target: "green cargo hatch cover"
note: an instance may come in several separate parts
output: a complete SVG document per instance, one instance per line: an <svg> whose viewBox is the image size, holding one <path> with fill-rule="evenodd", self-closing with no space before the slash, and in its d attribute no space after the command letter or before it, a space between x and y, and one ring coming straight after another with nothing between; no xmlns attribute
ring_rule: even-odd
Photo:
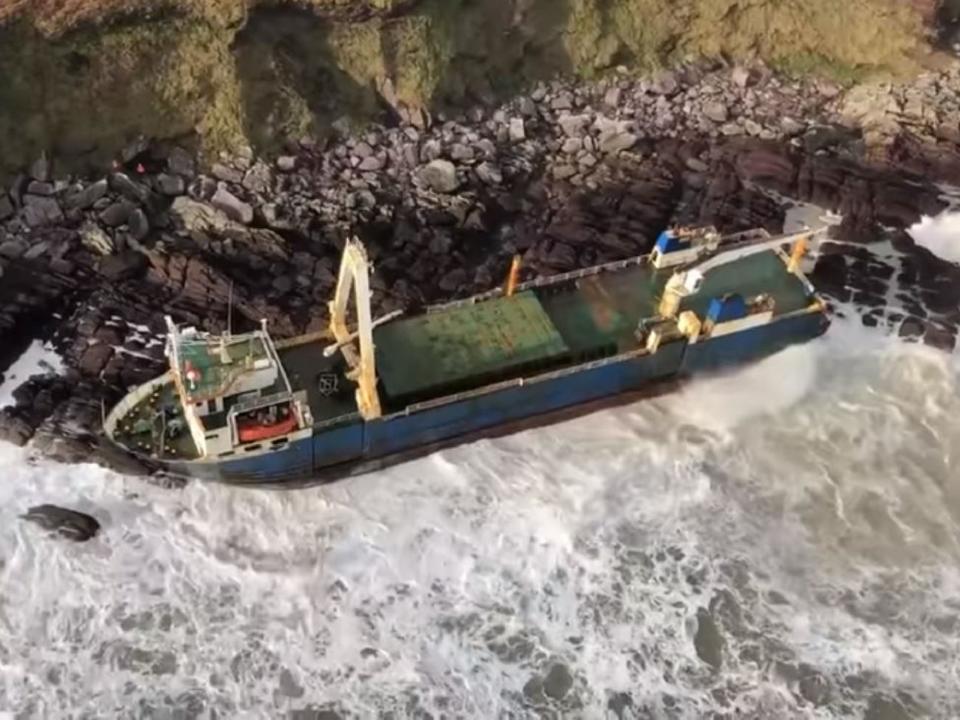
<svg viewBox="0 0 960 720"><path fill-rule="evenodd" d="M528 291L509 297L503 297L391 322L374 330L378 374L387 395L395 399L416 396L421 399L513 377L530 368L546 365L568 355L569 349L535 295Z"/></svg>

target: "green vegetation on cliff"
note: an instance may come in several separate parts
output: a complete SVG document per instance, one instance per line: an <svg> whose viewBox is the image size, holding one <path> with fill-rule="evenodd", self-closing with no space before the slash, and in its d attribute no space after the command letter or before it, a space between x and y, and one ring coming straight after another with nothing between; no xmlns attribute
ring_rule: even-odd
<svg viewBox="0 0 960 720"><path fill-rule="evenodd" d="M877 70L905 70L922 37L921 24L910 3L893 0L695 0L306 0L268 3L257 0L40 0L32 4L0 0L0 18L17 17L0 29L0 169L22 164L45 148L63 156L88 156L96 161L138 133L168 137L196 132L209 150L248 140L265 147L305 133L320 132L329 121L345 113L364 117L375 109L387 79L393 100L411 106L457 103L514 91L533 80L568 72L590 77L618 64L641 70L698 56L761 57L794 72L828 72L847 80Z"/></svg>
<svg viewBox="0 0 960 720"><path fill-rule="evenodd" d="M141 134L169 137L198 133L212 146L235 144L243 139L238 81L228 39L205 24L182 18L174 18L148 25L123 23L104 32L85 29L58 43L47 43L22 25L0 29L0 71L7 81L0 85L0 150L5 163L23 163L44 149L55 149L60 155L88 156L99 163L120 144Z"/></svg>

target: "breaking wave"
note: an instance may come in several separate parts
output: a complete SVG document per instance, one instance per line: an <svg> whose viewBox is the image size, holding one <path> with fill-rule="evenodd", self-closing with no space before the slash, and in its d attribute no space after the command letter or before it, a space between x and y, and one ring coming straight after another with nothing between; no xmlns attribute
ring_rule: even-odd
<svg viewBox="0 0 960 720"><path fill-rule="evenodd" d="M960 487L959 358L895 340L839 319L824 338L738 372L689 384L672 395L495 440L470 444L386 471L319 488L289 492L256 491L195 483L180 491L164 490L90 466L64 466L34 460L23 451L0 445L0 681L0 708L21 717L507 717L658 718L743 717L798 718L861 717L869 703L888 703L937 718L960 714ZM104 529L85 545L57 541L17 518L28 506L54 501L95 515Z"/></svg>

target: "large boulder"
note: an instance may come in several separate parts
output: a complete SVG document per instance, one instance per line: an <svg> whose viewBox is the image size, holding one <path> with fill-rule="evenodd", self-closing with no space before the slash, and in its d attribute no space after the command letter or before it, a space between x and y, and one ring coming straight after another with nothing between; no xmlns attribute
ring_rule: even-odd
<svg viewBox="0 0 960 720"><path fill-rule="evenodd" d="M99 200L106 195L109 187L107 179L102 179L67 197L66 203L68 207L85 210L91 207Z"/></svg>
<svg viewBox="0 0 960 720"><path fill-rule="evenodd" d="M171 214L178 225L188 232L216 237L229 238L243 245L258 255L275 259L286 260L289 256L289 250L283 237L270 230L258 228L253 229L233 220L219 209L182 195L174 201L171 207Z"/></svg>
<svg viewBox="0 0 960 720"><path fill-rule="evenodd" d="M437 159L420 168L418 175L419 181L437 193L453 193L459 186L459 182L457 177L456 166L449 160Z"/></svg>
<svg viewBox="0 0 960 720"><path fill-rule="evenodd" d="M33 429L27 421L16 415L8 409L4 408L0 410L0 441L11 443L18 446L24 446L28 441L33 433Z"/></svg>
<svg viewBox="0 0 960 720"><path fill-rule="evenodd" d="M224 186L220 186L212 198L211 203L233 221L242 223L247 226L253 221L254 215L253 208L247 203L243 201L228 190Z"/></svg>
<svg viewBox="0 0 960 720"><path fill-rule="evenodd" d="M97 520L89 515L50 504L31 507L21 518L37 524L47 530L55 532L63 537L80 542L84 542L92 538L98 533L100 526Z"/></svg>
<svg viewBox="0 0 960 720"><path fill-rule="evenodd" d="M24 223L33 228L56 224L62 221L64 217L58 200L54 197L31 195L26 195L24 199Z"/></svg>
<svg viewBox="0 0 960 720"><path fill-rule="evenodd" d="M236 226L225 213L216 208L182 195L174 201L171 207L171 213L187 231L217 234L222 234L232 229Z"/></svg>

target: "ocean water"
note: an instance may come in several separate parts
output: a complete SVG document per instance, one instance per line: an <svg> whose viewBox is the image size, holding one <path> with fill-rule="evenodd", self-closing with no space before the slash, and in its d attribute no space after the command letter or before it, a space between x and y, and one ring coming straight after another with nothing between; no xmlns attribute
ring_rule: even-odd
<svg viewBox="0 0 960 720"><path fill-rule="evenodd" d="M31 376L36 374L57 373L63 372L64 367L63 360L50 344L40 340L34 340L20 356L17 360L10 365L4 372L0 373L0 409L17 404L13 392Z"/></svg>
<svg viewBox="0 0 960 720"><path fill-rule="evenodd" d="M0 444L0 717L261 718L712 718L894 718L893 699L913 717L952 718L960 711L960 359L839 318L825 337L736 372L691 383L675 394L506 437L467 445L385 471L319 488L289 492L248 490L194 483L179 491L162 489L94 467L54 465ZM17 518L26 507L52 501L92 513L104 525L100 536L83 545L58 540Z"/></svg>
<svg viewBox="0 0 960 720"><path fill-rule="evenodd" d="M952 210L941 214L935 217L925 216L909 230L915 241L941 258L954 263L960 263L960 211Z"/></svg>

